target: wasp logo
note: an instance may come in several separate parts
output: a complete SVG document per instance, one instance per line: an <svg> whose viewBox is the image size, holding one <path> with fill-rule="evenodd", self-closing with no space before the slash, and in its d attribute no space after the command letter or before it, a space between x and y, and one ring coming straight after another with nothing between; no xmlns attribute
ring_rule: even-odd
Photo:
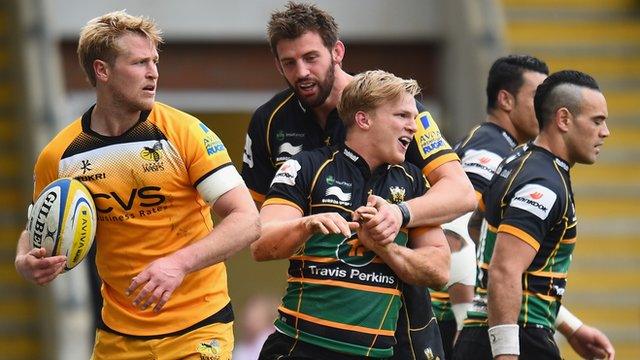
<svg viewBox="0 0 640 360"><path fill-rule="evenodd" d="M143 149L140 154L140 155L143 159L148 161L157 162L160 160L162 151L162 144L159 140L151 147L143 147Z"/></svg>

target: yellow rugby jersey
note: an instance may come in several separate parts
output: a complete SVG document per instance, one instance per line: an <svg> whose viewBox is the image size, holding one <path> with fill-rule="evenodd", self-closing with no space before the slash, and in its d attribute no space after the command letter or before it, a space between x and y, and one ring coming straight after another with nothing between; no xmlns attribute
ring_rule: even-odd
<svg viewBox="0 0 640 360"><path fill-rule="evenodd" d="M212 315L229 303L225 265L220 263L187 275L160 313L154 313L151 307L143 311L132 306L133 295L127 298L125 291L133 278L152 262L200 240L214 229L209 207L219 195L243 183L232 164L225 147L217 136L196 118L161 103L155 103L151 111L142 113L139 122L121 136L113 137L101 136L90 129L91 109L60 132L41 152L34 169L34 199L47 184L60 177L71 177L80 180L92 193L98 212L98 222L96 235L98 272L103 281L102 292L104 300L102 315L104 323L113 330L130 335L150 336L180 331Z"/></svg>

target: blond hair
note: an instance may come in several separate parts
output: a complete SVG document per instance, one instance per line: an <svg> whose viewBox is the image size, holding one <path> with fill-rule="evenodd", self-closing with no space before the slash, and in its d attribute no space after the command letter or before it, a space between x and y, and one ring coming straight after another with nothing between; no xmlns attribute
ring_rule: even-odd
<svg viewBox="0 0 640 360"><path fill-rule="evenodd" d="M361 73L355 76L349 84L344 89L337 107L340 116L344 124L347 128L353 125L356 112L361 111L368 112L373 110L384 103L396 100L406 93L413 97L420 93L421 89L416 81L412 79L403 79L398 77L391 73L380 70L373 70Z"/></svg>
<svg viewBox="0 0 640 360"><path fill-rule="evenodd" d="M113 64L120 50L117 45L117 40L121 37L129 33L139 34L149 39L156 47L163 42L162 33L153 20L142 16L132 16L122 10L108 13L90 20L81 31L77 50L78 60L92 86L96 87L96 78L93 66L94 61L98 59Z"/></svg>

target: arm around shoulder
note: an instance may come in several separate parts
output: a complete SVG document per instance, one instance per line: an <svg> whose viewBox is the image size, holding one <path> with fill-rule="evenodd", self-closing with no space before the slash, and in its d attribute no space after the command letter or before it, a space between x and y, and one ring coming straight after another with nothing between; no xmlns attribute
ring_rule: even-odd
<svg viewBox="0 0 640 360"><path fill-rule="evenodd" d="M408 201L411 213L410 227L423 226L433 226L442 224L452 220L466 213L474 210L477 205L477 199L472 185L458 161L448 161L430 172L426 177L432 187L423 195Z"/></svg>

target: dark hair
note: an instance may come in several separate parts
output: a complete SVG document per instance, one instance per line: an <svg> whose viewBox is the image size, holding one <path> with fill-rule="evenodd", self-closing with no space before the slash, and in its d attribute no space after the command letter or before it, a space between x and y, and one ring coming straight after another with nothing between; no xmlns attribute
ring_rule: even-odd
<svg viewBox="0 0 640 360"><path fill-rule="evenodd" d="M595 79L583 72L571 70L564 70L552 74L548 77L537 87L534 99L534 106L540 129L542 129L544 125L555 113L560 107L566 107L572 114L577 115L580 113L582 100L581 87L599 91L601 91Z"/></svg>
<svg viewBox="0 0 640 360"><path fill-rule="evenodd" d="M522 74L526 71L532 71L548 75L549 71L548 67L545 62L530 55L509 55L498 59L493 64L489 72L486 89L487 99L487 113L495 108L498 94L500 90L505 90L515 96L523 84L524 80Z"/></svg>
<svg viewBox="0 0 640 360"><path fill-rule="evenodd" d="M276 11L272 13L267 29L268 36L271 50L276 57L278 57L276 46L281 39L296 39L305 33L310 31L318 33L322 39L324 45L329 49L333 48L338 39L338 26L333 17L328 13L319 9L313 5L291 2L288 2L284 11Z"/></svg>

